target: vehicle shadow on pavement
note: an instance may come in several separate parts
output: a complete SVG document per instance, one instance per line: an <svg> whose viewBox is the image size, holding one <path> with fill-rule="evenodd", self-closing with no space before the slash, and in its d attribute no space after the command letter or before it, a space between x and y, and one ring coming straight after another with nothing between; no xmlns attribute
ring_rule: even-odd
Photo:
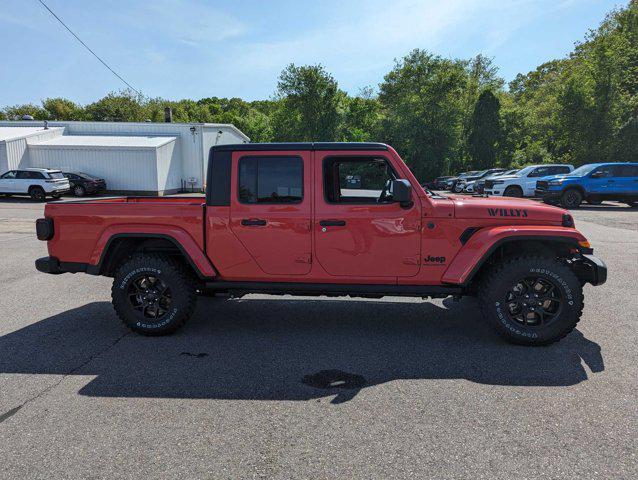
<svg viewBox="0 0 638 480"><path fill-rule="evenodd" d="M96 302L56 315L0 337L0 373L92 375L96 377L78 392L86 396L277 400L306 400L334 395L333 404L348 401L362 388L400 379L464 379L482 384L521 386L569 386L588 379L583 361L593 373L604 371L604 364L600 346L577 330L558 343L548 347L534 348L510 345L497 337L479 317L475 299L464 299L460 304L446 299L443 307L427 303L343 300L304 300L284 298L224 300L201 298L195 315L183 330L172 336L151 338L128 333L115 316L110 303ZM336 370L364 377L365 384L352 389L345 385L320 389L301 383L304 377L326 370Z"/></svg>

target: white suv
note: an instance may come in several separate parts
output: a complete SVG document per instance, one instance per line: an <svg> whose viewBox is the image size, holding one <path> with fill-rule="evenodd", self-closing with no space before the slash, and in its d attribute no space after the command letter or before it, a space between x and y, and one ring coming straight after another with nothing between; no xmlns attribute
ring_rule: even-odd
<svg viewBox="0 0 638 480"><path fill-rule="evenodd" d="M12 170L0 175L0 195L28 195L35 200L45 200L47 195L58 198L63 194L70 191L70 184L68 179L63 175L61 171L41 168L26 168L28 169Z"/></svg>
<svg viewBox="0 0 638 480"><path fill-rule="evenodd" d="M524 167L515 174L486 179L484 187L484 193L488 195L516 197L532 197L535 193L536 181L540 178L552 175L567 174L574 170L574 166L562 164L550 165L543 164Z"/></svg>

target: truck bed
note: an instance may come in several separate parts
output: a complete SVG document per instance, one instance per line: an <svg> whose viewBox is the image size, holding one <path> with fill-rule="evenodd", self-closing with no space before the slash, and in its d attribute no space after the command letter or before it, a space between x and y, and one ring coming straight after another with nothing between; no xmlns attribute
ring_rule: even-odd
<svg viewBox="0 0 638 480"><path fill-rule="evenodd" d="M107 240L121 230L160 235L168 233L174 234L194 243L202 252L204 248L204 233L203 229L204 209L204 195L195 197L121 197L90 199L77 201L48 203L45 208L45 217L53 219L54 237L48 244L49 255L73 262L95 265L99 263L101 254L105 247Z"/></svg>

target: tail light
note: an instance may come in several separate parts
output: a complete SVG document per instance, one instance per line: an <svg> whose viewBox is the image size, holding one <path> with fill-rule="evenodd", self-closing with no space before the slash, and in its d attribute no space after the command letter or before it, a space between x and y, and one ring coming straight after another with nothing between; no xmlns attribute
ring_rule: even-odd
<svg viewBox="0 0 638 480"><path fill-rule="evenodd" d="M38 240L46 241L52 239L54 235L54 226L53 219L49 218L41 218L36 220L36 232Z"/></svg>

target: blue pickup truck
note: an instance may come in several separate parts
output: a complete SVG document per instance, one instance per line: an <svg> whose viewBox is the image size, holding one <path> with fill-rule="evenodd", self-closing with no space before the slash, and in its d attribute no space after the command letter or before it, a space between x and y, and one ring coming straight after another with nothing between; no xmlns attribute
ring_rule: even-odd
<svg viewBox="0 0 638 480"><path fill-rule="evenodd" d="M605 200L614 200L626 203L631 207L638 208L638 163L599 163L584 165L568 174L546 177L536 183L535 195L547 203L558 204L566 208L576 208L584 201L590 204L599 204Z"/></svg>

